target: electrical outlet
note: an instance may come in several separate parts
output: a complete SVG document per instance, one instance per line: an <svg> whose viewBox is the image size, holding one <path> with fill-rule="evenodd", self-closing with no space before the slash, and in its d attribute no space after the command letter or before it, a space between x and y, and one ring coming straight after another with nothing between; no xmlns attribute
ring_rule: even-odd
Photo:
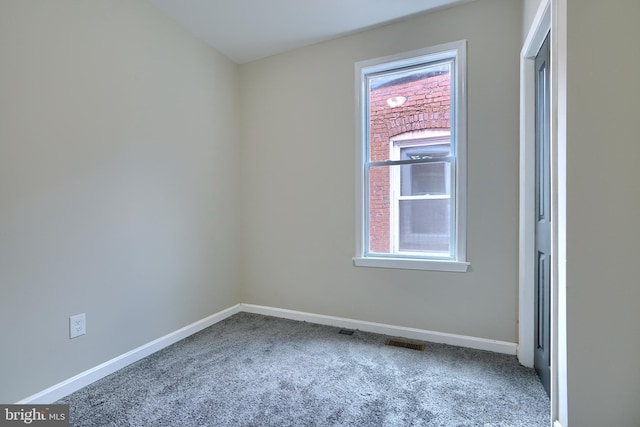
<svg viewBox="0 0 640 427"><path fill-rule="evenodd" d="M86 313L76 315L69 317L69 327L70 339L72 339L82 335L86 334Z"/></svg>

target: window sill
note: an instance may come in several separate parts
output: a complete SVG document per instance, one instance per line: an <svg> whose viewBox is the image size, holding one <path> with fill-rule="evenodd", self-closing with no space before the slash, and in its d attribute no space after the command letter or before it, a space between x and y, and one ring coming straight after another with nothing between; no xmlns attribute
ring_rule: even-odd
<svg viewBox="0 0 640 427"><path fill-rule="evenodd" d="M423 270L436 271L459 272L467 272L470 262L443 260L444 261L404 258L401 259L397 258L354 257L353 260L355 266L360 267L392 268L397 269Z"/></svg>

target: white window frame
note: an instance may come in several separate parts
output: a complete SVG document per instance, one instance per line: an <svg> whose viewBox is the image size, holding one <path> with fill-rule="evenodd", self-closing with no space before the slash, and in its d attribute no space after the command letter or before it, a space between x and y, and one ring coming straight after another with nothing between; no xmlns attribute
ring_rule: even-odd
<svg viewBox="0 0 640 427"><path fill-rule="evenodd" d="M466 149L467 144L466 113L466 41L462 40L404 53L355 63L356 97L356 118L358 122L356 140L356 254L353 259L354 266L459 272L466 272L470 264L466 258L466 188L467 178ZM395 254L368 254L368 165L369 128L368 95L368 76L379 72L453 59L452 72L453 76L451 97L452 101L450 137L452 149L455 153L455 185L452 219L455 235L454 247L450 258L445 259L417 253ZM394 142L390 141L391 150Z"/></svg>

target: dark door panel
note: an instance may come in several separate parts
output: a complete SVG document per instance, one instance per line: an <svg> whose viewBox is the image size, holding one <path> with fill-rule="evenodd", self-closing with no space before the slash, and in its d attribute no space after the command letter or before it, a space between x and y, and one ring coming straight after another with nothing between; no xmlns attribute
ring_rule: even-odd
<svg viewBox="0 0 640 427"><path fill-rule="evenodd" d="M535 60L536 74L536 183L535 199L536 219L536 243L537 265L534 282L536 287L535 292L535 343L534 362L535 368L548 394L550 394L550 311L551 295L550 285L551 273L551 220L550 145L550 63L549 36L548 34Z"/></svg>

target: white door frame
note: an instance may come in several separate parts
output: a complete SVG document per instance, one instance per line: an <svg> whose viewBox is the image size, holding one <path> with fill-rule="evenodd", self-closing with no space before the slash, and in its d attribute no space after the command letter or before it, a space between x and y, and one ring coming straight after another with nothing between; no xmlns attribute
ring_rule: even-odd
<svg viewBox="0 0 640 427"><path fill-rule="evenodd" d="M566 0L541 0L536 14L521 51L520 62L520 167L519 234L519 329L518 360L525 366L534 367L534 323L535 211L535 58L548 32L551 31L550 47L551 51L551 196L551 322L551 419L556 427L567 426L566 365L566 302L565 297L566 219L566 130Z"/></svg>

